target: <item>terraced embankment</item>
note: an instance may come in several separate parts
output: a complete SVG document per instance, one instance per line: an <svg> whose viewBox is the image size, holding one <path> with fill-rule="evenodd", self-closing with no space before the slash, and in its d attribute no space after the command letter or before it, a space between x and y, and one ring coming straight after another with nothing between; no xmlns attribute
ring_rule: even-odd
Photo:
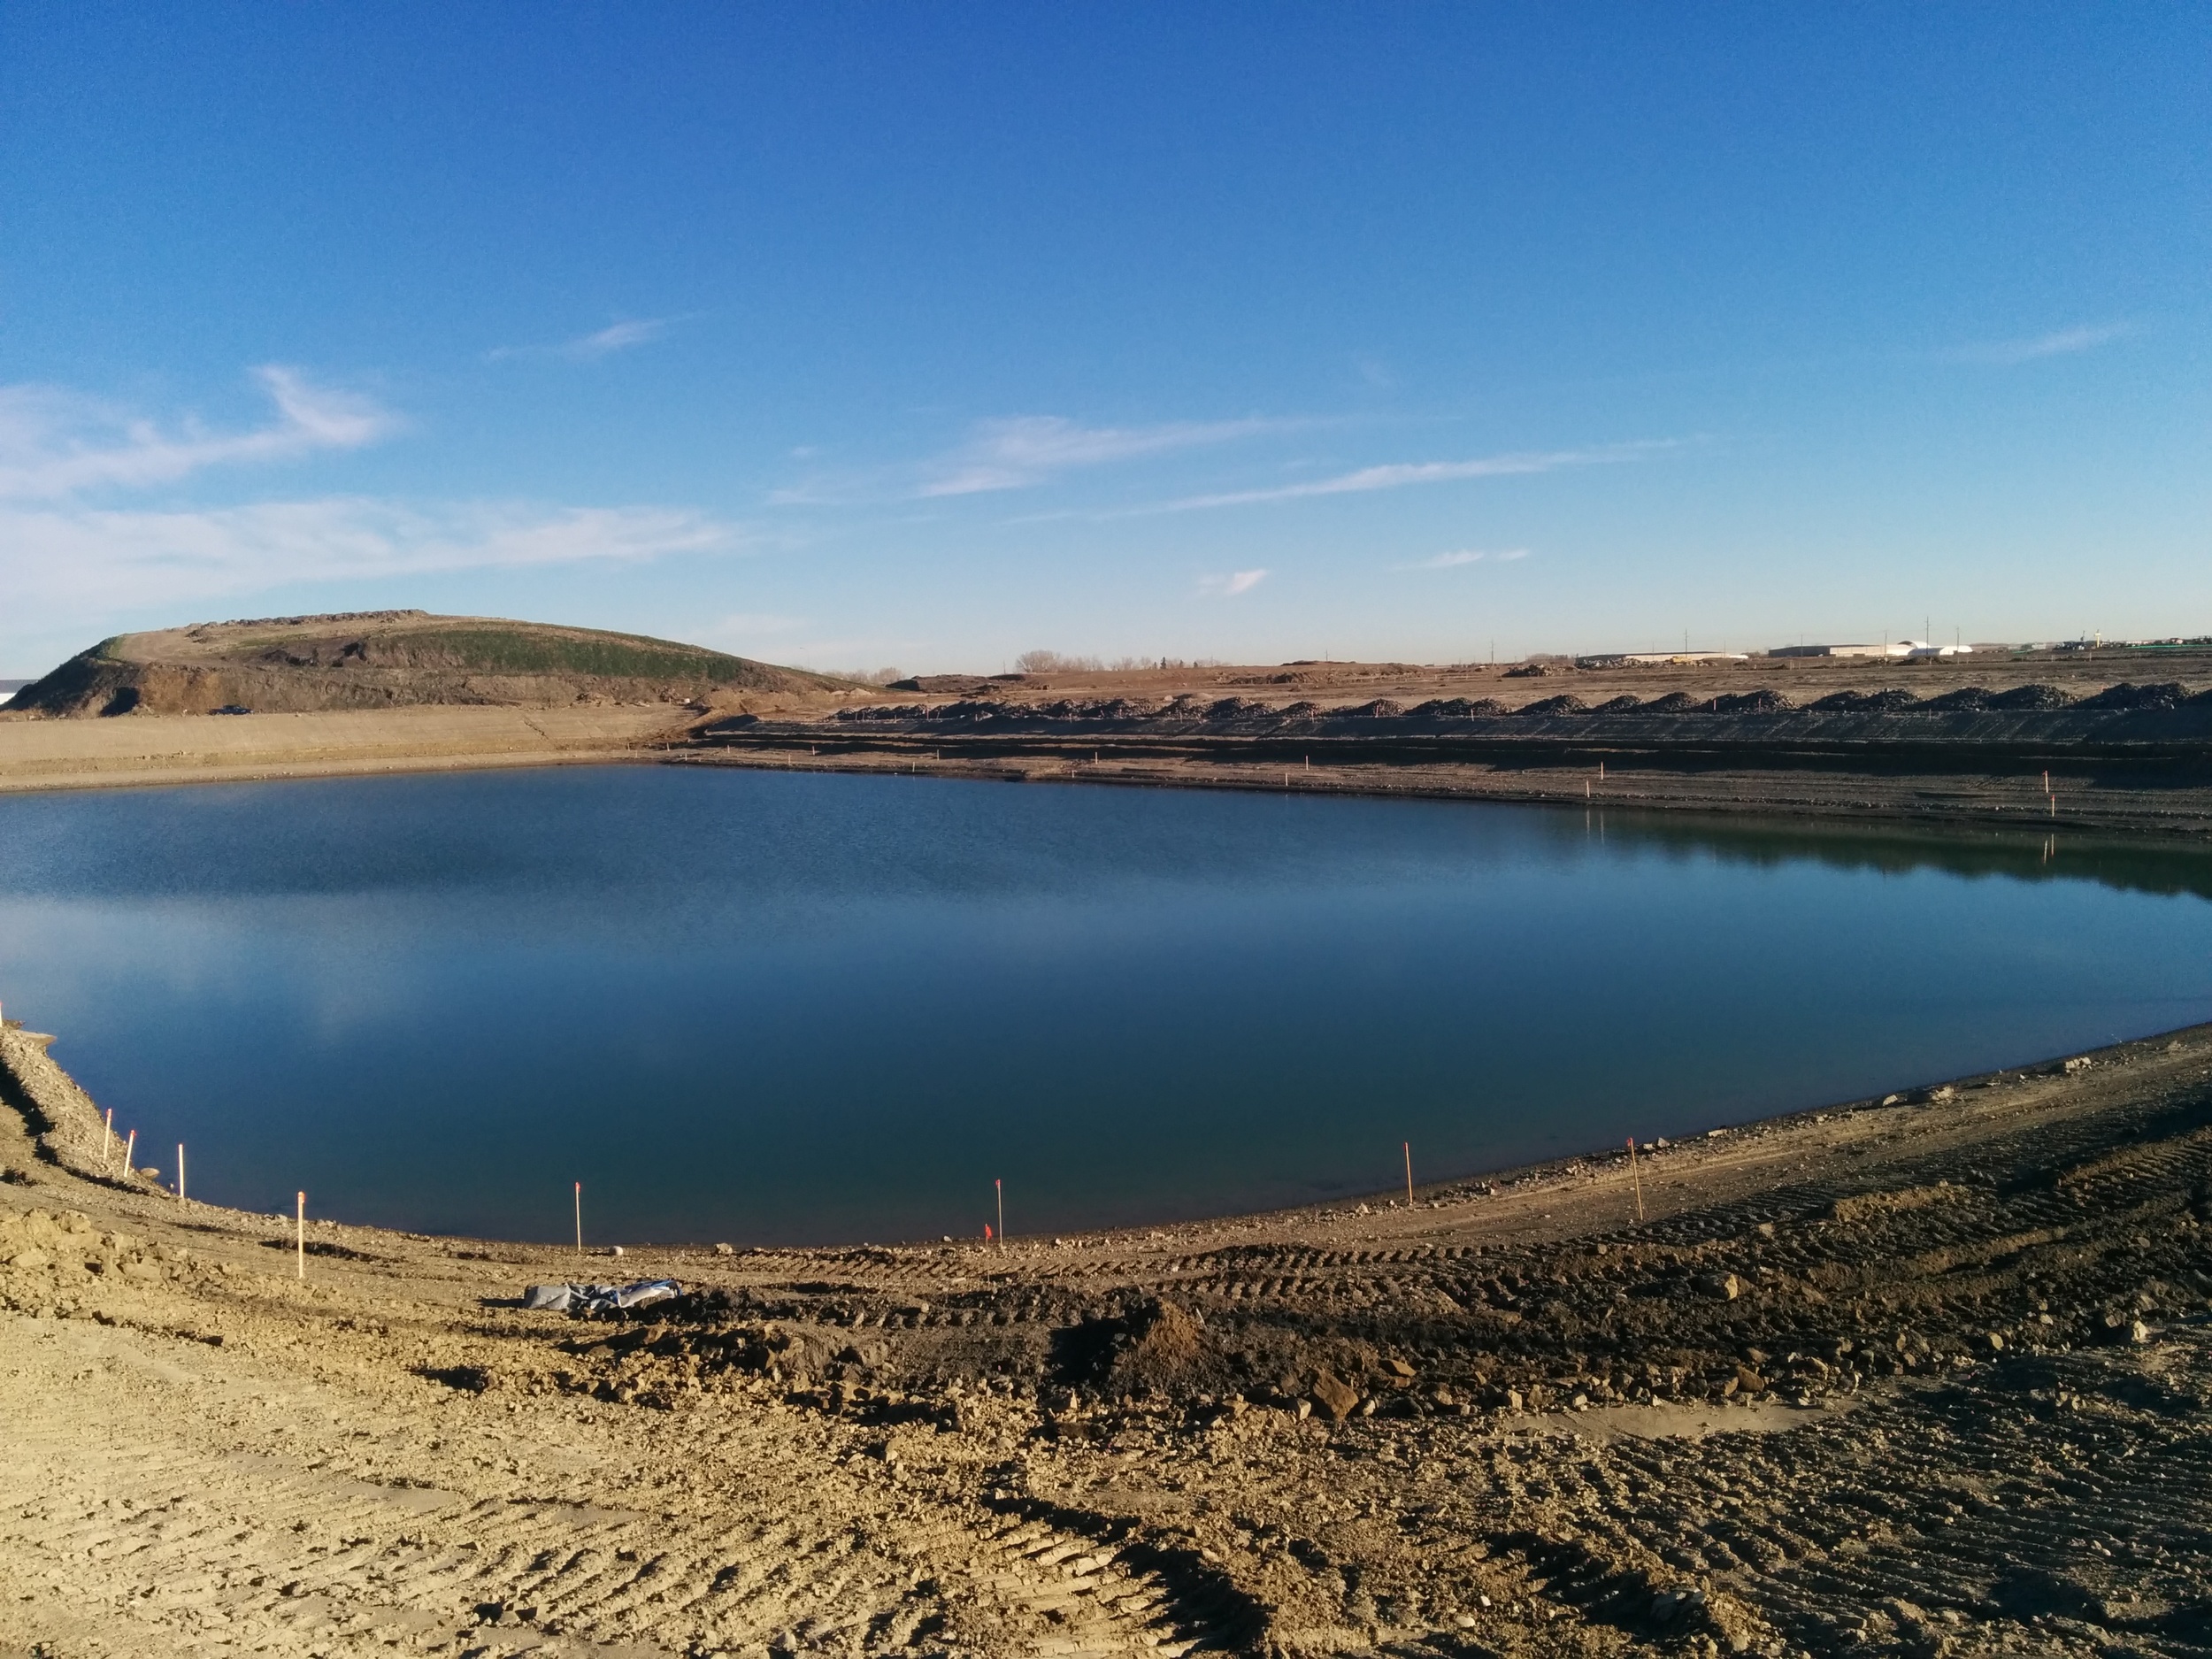
<svg viewBox="0 0 2212 1659"><path fill-rule="evenodd" d="M586 1325L510 1305L525 1283L574 1272L566 1251L312 1225L303 1282L279 1221L184 1202L119 1173L89 1103L20 1031L0 1035L10 1113L0 1127L0 1650L89 1653L1600 1654L1624 1652L2202 1654L2212 1648L2212 1028L2097 1056L1702 1139L1638 1163L1603 1156L1329 1210L1064 1240L802 1252L634 1248L595 1273L677 1274L694 1294L634 1323Z"/></svg>
<svg viewBox="0 0 2212 1659"><path fill-rule="evenodd" d="M796 765L987 777L1573 803L1605 806L1906 818L2200 835L2212 827L2212 695L2177 683L2108 685L2082 695L2034 683L1995 693L1968 686L1924 698L1904 689L1833 692L1800 705L1770 687L1695 698L1678 691L1644 700L1625 693L1591 707L1577 695L1432 699L1409 707L1385 698L1332 705L1182 695L1168 700L966 696L930 703L855 704L797 718L742 714L698 721L687 758L724 764Z"/></svg>

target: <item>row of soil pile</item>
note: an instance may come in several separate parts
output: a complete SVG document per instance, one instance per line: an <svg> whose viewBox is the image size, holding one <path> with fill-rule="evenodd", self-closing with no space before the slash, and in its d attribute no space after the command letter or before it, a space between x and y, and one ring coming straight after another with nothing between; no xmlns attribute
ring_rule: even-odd
<svg viewBox="0 0 2212 1659"><path fill-rule="evenodd" d="M1161 703L1128 698L1028 702L972 698L941 703L876 704L840 709L834 718L842 723L928 723L975 726L1159 723L1244 727L1378 720L1439 723L1506 718L1548 718L1574 715L1678 717L1816 714L1962 714L2066 710L2105 714L2200 710L2212 712L2212 689L2193 692L2179 681L2141 685L2122 682L2082 697L2046 683L1995 691L1970 686L1924 698L1905 688L1838 691L1800 704L1772 687L1701 698L1678 691L1644 700L1626 694L1594 705L1572 695L1558 695L1512 707L1496 699L1436 698L1409 707L1383 697L1356 705L1327 707L1308 700L1279 706L1236 695L1210 701L1188 695Z"/></svg>

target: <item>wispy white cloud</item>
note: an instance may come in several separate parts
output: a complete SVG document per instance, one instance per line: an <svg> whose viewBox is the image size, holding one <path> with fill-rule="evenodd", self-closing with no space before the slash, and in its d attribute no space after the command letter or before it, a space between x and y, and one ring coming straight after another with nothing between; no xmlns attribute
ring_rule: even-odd
<svg viewBox="0 0 2212 1659"><path fill-rule="evenodd" d="M557 357L573 361L594 361L619 351L650 343L664 338L679 318L656 318L618 321L600 330L562 342L532 345L495 347L485 354L487 362L534 357Z"/></svg>
<svg viewBox="0 0 2212 1659"><path fill-rule="evenodd" d="M1301 421L1256 418L1213 422L1184 421L1132 427L1089 426L1059 416L1023 416L976 422L962 442L941 456L911 466L820 473L772 492L768 500L775 505L827 505L888 498L926 501L1028 488L1049 482L1071 472L1225 443L1309 425Z"/></svg>
<svg viewBox="0 0 2212 1659"><path fill-rule="evenodd" d="M1259 568L1236 572L1225 575L1208 576L1202 578L1199 584L1202 594L1221 597L1235 597L1249 592L1259 585L1270 573L1265 568Z"/></svg>
<svg viewBox="0 0 2212 1659"><path fill-rule="evenodd" d="M116 495L173 485L212 466L282 461L360 447L399 429L398 418L366 398L315 385L296 369L269 365L253 372L276 410L273 420L247 431L213 432L196 420L156 421L54 387L0 387L0 588L20 618L42 610L90 618L124 605L134 610L302 583L350 581L471 569L518 569L595 561L636 562L680 553L741 550L756 543L738 527L690 510L652 506L594 507L509 501L414 503L352 495L225 505L142 507L114 504Z"/></svg>
<svg viewBox="0 0 2212 1659"><path fill-rule="evenodd" d="M1255 419L1212 422L1179 422L1141 427L1087 427L1061 417L1034 416L979 422L966 444L940 464L940 470L916 492L923 499L1027 488L1073 470L1239 440L1280 428L1285 423Z"/></svg>
<svg viewBox="0 0 2212 1659"><path fill-rule="evenodd" d="M1966 346L1944 354L1949 361L2001 365L2010 365L2043 358L2085 352L2130 334L2133 329L2125 322L2071 327L2030 337Z"/></svg>
<svg viewBox="0 0 2212 1659"><path fill-rule="evenodd" d="M58 499L106 488L142 488L176 482L209 467L289 460L319 451L355 449L388 436L401 425L396 417L365 396L314 385L298 369L270 364L251 372L275 407L275 419L261 426L234 432L211 431L194 419L165 425L61 388L42 386L0 387L0 500Z"/></svg>
<svg viewBox="0 0 2212 1659"><path fill-rule="evenodd" d="M1441 570L1459 567L1484 561L1506 562L1528 557L1526 548L1501 550L1464 549L1442 552L1426 559L1399 566L1400 570Z"/></svg>
<svg viewBox="0 0 2212 1659"><path fill-rule="evenodd" d="M365 497L329 497L196 511L113 511L69 505L42 510L0 509L0 586L16 601L84 611L127 602L134 609L305 582L345 581L474 569L518 569L598 561L640 562L675 554L741 550L751 543L739 528L690 511L651 507L598 508L488 502L412 506Z"/></svg>
<svg viewBox="0 0 2212 1659"><path fill-rule="evenodd" d="M1289 485L1186 497L1132 511L1140 512L1174 512L1395 489L1414 486L1495 477L1543 473L1564 468L1632 461L1679 446L1677 440L1645 441L1573 450L1512 453L1459 461L1383 464L1316 480Z"/></svg>

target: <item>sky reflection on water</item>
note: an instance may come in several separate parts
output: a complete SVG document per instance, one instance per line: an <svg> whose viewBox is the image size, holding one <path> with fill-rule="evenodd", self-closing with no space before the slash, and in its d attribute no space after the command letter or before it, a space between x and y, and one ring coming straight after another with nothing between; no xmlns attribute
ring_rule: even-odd
<svg viewBox="0 0 2212 1659"><path fill-rule="evenodd" d="M2144 1033L2212 1016L2212 859L2187 849L1869 831L1509 807L662 768L607 768L39 795L0 799L0 995L164 1165L188 1141L196 1196L273 1210L303 1186L321 1213L427 1231L565 1237L570 1180L586 1181L588 1229L601 1240L840 1240L979 1233L999 1176L1017 1232L1233 1211L1388 1187L1407 1139L1425 1179L1638 1136L1671 1134Z"/></svg>

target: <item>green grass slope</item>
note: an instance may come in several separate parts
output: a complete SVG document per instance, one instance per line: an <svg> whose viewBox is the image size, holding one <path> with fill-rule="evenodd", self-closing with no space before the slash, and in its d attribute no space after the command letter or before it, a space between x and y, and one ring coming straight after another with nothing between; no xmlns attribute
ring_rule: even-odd
<svg viewBox="0 0 2212 1659"><path fill-rule="evenodd" d="M577 627L402 611L207 623L104 640L20 691L10 710L64 718L147 712L199 713L239 707L263 711L306 711L443 704L558 706L580 703L700 702L733 693L800 695L842 690L846 684L830 677L657 638Z"/></svg>

